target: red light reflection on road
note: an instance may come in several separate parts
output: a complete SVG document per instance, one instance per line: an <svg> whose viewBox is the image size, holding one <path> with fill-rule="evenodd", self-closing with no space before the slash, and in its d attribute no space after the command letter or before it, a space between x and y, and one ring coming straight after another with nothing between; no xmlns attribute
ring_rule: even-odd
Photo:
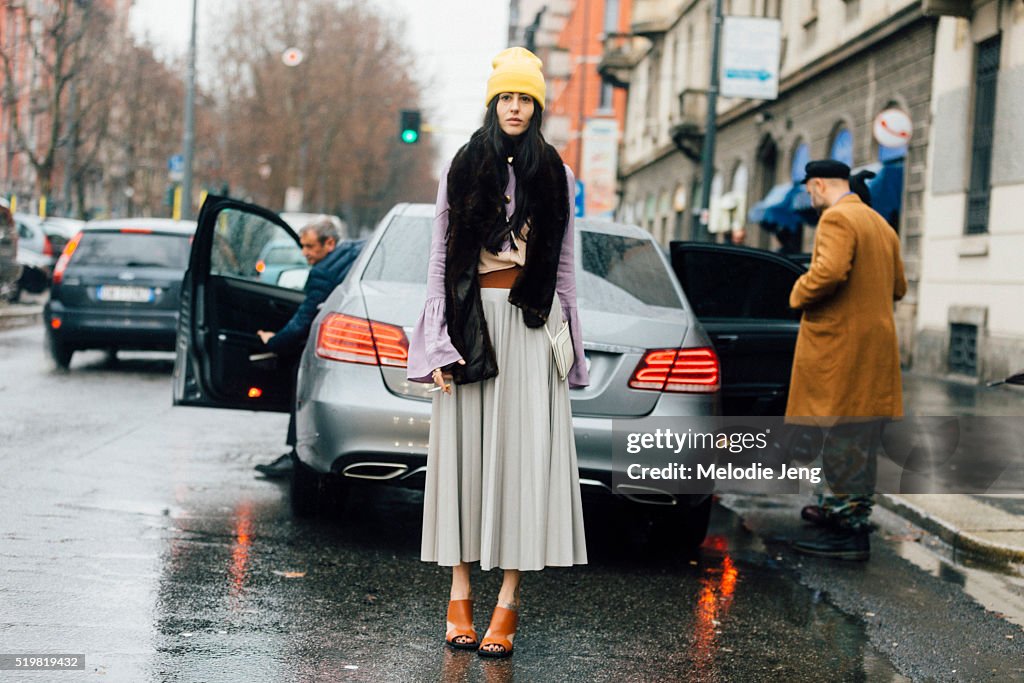
<svg viewBox="0 0 1024 683"><path fill-rule="evenodd" d="M237 598L241 596L244 584L246 579L250 548L252 541L251 531L252 527L252 504L248 502L243 502L238 505L235 512L234 535L231 564L229 568L231 598Z"/></svg>
<svg viewBox="0 0 1024 683"><path fill-rule="evenodd" d="M706 576L700 579L701 588L695 608L695 633L693 653L694 663L700 678L714 673L714 662L718 649L718 629L721 621L727 614L734 598L739 573L728 552L727 537L717 535L708 537L703 546L707 550L722 552L721 566L710 566L704 569Z"/></svg>

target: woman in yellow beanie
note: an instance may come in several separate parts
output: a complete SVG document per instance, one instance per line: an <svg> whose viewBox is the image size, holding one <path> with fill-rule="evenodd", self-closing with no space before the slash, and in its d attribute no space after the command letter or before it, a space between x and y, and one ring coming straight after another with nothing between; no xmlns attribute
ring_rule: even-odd
<svg viewBox="0 0 1024 683"><path fill-rule="evenodd" d="M421 559L453 568L445 642L458 649L475 649L484 657L511 656L518 619L520 575L525 571L587 562L569 389L589 384L577 313L574 263L573 174L540 133L546 91L539 58L518 46L496 55L488 82L484 122L446 168L439 186L429 266L426 306L410 338L408 379L435 383L428 452ZM470 564L475 561L485 570L501 567L503 581L487 632L480 641L473 626ZM558 372L550 339L567 323L575 357L566 376Z"/></svg>

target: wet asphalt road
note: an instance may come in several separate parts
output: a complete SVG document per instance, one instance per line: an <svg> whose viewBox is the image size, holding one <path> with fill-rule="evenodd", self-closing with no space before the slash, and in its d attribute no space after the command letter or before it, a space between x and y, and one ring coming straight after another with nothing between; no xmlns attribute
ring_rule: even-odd
<svg viewBox="0 0 1024 683"><path fill-rule="evenodd" d="M418 561L420 493L369 488L354 489L339 516L306 522L291 518L285 486L255 477L251 467L280 453L287 416L171 407L169 355L133 354L109 364L102 353L76 354L70 373L57 373L42 352L42 332L34 328L0 332L0 653L85 653L85 672L0 673L0 680L219 681L663 681L777 681L1020 680L1024 675L1024 588L1018 575L992 573L946 561L934 540L880 509L871 563L850 565L800 558L783 541L808 532L795 518L803 497L727 497L714 509L710 539L696 558L653 548L645 524L610 505L587 509L589 566L528 575L524 581L521 629L511 661L483 661L472 653L448 651L442 644L447 578L444 571ZM485 626L501 576L477 573L478 629Z"/></svg>

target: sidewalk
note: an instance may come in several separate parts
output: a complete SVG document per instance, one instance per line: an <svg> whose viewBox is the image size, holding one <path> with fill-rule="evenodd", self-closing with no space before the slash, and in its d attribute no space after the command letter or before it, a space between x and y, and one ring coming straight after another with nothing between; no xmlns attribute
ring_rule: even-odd
<svg viewBox="0 0 1024 683"><path fill-rule="evenodd" d="M12 304L0 303L0 330L16 327L41 324L43 307L43 303L22 303Z"/></svg>
<svg viewBox="0 0 1024 683"><path fill-rule="evenodd" d="M878 503L943 539L957 551L962 551L996 562L1024 562L1024 492L1018 495L918 494L879 494ZM1024 416L1024 390L1014 387L986 387L904 373L904 396L907 412L917 415L966 416Z"/></svg>

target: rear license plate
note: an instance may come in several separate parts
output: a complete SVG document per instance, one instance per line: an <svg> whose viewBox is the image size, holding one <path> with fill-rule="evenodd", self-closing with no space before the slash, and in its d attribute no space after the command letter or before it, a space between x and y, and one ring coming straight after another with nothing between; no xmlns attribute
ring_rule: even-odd
<svg viewBox="0 0 1024 683"><path fill-rule="evenodd" d="M116 302L152 302L155 298L153 288L132 286L105 285L97 287L97 299L101 301Z"/></svg>

